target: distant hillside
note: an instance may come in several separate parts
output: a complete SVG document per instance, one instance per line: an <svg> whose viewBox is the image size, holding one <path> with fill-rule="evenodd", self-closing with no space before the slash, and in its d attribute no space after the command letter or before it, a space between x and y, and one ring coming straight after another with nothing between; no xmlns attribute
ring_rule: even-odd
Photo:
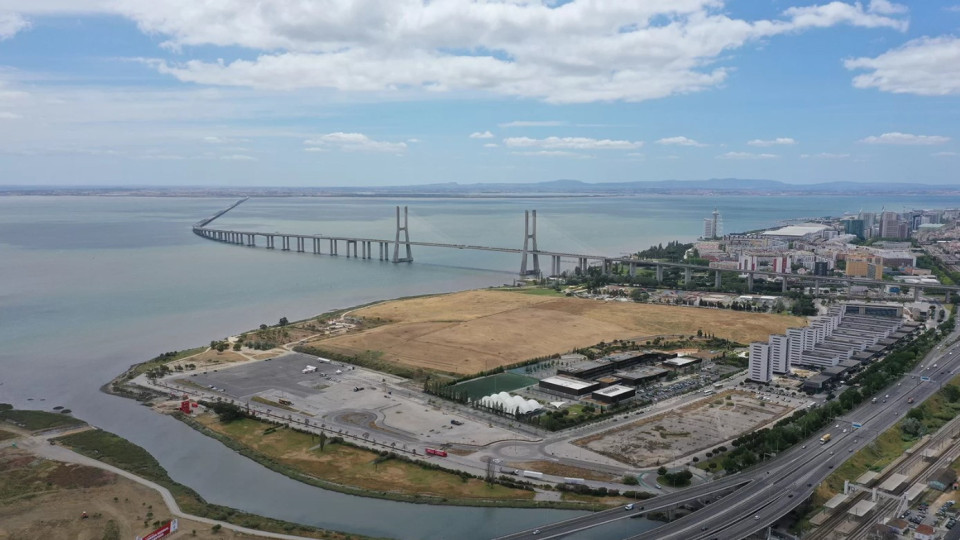
<svg viewBox="0 0 960 540"><path fill-rule="evenodd" d="M121 187L95 186L75 187L53 186L0 186L0 195L129 195L152 196L249 196L272 197L317 196L438 196L442 197L525 196L580 196L623 195L649 193L672 194L707 194L711 193L765 195L798 194L931 194L960 194L960 186L907 183L874 183L834 182L811 184L792 184L773 180L725 178L704 180L677 180L591 183L570 179L525 183L475 183L471 184L445 183L399 186L354 187L195 187L191 186L171 187L152 186L146 187L125 186Z"/></svg>

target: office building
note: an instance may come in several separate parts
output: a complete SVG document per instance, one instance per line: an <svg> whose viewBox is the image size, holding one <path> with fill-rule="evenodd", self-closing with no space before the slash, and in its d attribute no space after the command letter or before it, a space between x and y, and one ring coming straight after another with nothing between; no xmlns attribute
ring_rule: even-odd
<svg viewBox="0 0 960 540"><path fill-rule="evenodd" d="M849 219L843 221L845 233L854 235L861 240L866 238L865 235L864 219Z"/></svg>
<svg viewBox="0 0 960 540"><path fill-rule="evenodd" d="M710 218L704 218L702 238L707 240L722 237L722 224L719 212L715 209Z"/></svg>
<svg viewBox="0 0 960 540"><path fill-rule="evenodd" d="M883 274L883 258L875 255L870 255L858 254L847 257L845 275L853 277L864 277L876 280L882 280Z"/></svg>

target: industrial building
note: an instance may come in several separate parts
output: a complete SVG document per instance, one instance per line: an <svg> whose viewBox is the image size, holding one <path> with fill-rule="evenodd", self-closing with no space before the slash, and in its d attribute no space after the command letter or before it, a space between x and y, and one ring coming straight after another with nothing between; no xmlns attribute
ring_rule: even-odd
<svg viewBox="0 0 960 540"><path fill-rule="evenodd" d="M615 372L613 375L620 379L620 383L633 386L639 386L647 384L666 377L669 371L662 368L648 366L636 368L629 370Z"/></svg>
<svg viewBox="0 0 960 540"><path fill-rule="evenodd" d="M701 358L689 357L676 357L664 361L662 364L665 368L675 370L680 370L692 367L702 362Z"/></svg>

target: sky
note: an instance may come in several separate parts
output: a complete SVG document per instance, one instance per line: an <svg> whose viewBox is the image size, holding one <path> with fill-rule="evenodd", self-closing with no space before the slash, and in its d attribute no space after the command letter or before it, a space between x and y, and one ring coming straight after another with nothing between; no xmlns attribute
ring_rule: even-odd
<svg viewBox="0 0 960 540"><path fill-rule="evenodd" d="M960 0L903 1L701 0L151 0L0 0L0 185L239 186L378 186L442 183L533 182L563 179L602 182L728 178L771 179L800 184L835 181L960 185Z"/></svg>

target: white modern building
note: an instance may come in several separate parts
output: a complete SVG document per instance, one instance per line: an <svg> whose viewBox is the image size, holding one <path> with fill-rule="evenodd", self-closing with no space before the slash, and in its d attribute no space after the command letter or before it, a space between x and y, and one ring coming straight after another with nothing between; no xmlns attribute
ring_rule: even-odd
<svg viewBox="0 0 960 540"><path fill-rule="evenodd" d="M787 336L782 334L775 334L769 336L769 359L772 371L779 374L788 373L790 368L789 349L789 340Z"/></svg>
<svg viewBox="0 0 960 540"><path fill-rule="evenodd" d="M749 359L749 377L752 381L765 383L769 383L772 379L772 364L770 361L770 347L768 343L754 342L750 344Z"/></svg>

